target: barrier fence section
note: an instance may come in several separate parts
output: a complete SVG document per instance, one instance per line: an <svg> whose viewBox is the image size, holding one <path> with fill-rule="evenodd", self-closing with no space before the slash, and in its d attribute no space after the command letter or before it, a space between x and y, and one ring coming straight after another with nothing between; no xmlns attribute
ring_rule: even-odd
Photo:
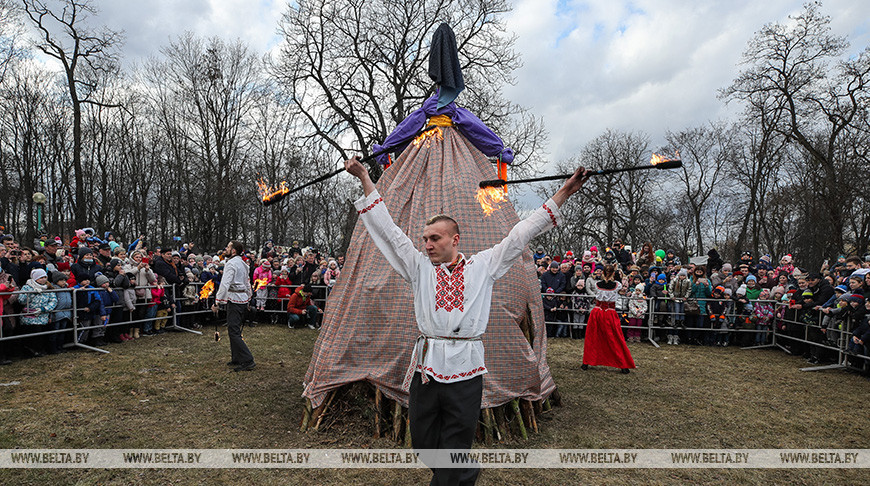
<svg viewBox="0 0 870 486"><path fill-rule="evenodd" d="M741 310L738 302L728 299L643 299L645 308L641 316L629 316L631 296L622 296L615 304L622 328L630 338L642 336L657 348L663 338L691 343L728 345L737 340L742 349L778 348L790 354L808 353L817 362L835 356L834 364L801 368L805 371L847 368L863 370L870 358L866 347L852 343L852 332L860 323L849 318L839 319L816 309L798 312L783 302L755 300ZM156 303L141 296L143 291L158 288L151 286L132 288L138 293L132 310L119 303L108 307L109 311L117 309L127 313L129 319L113 322L110 315L108 322L93 324L90 319L81 322L79 296L83 292L96 292L96 288L48 289L42 293L70 292L72 307L65 309L55 309L49 312L52 316L59 312L72 312L68 327L59 328L51 321L45 331L9 334L9 326L0 325L0 343L37 337L73 335L68 345L103 353L110 353L100 347L88 344L82 339L86 332L122 326L146 325L167 319L169 329L201 335L201 325L193 316L207 316L206 321L219 322L212 310L216 291L203 298L199 297L203 282L190 282L181 293L174 284L162 287L170 294L169 301L175 304L165 316L156 316ZM545 311L545 323L550 337L583 337L589 314L595 303L595 296L576 294L542 294ZM287 315L288 295L278 298L279 289L286 288L292 293L298 286L266 285L259 294L255 291L251 301L251 309L263 306L262 314L271 315L274 323ZM724 312L715 314L685 309L687 302L725 302ZM321 317L332 286L313 286L312 300ZM774 315L768 324L758 325L750 305L771 305ZM33 309L24 308L19 313L3 312L3 321L34 316ZM3 298L40 293L17 291L2 293ZM112 289L120 293L124 289Z"/></svg>
<svg viewBox="0 0 870 486"><path fill-rule="evenodd" d="M821 362L835 356L833 364L805 367L801 371L815 371L846 368L863 371L870 360L870 354L865 346L852 344L852 332L861 324L848 317L841 320L815 309L800 312L790 308L788 302L751 300L749 307L739 308L740 302L728 299L657 299L644 297L645 310L639 326L630 324L630 296L622 296L615 304L615 309L620 318L620 325L629 340L632 331L638 332L657 348L664 339L674 336L686 343L729 346L736 343L743 349L779 348L789 354L809 354L812 361ZM595 296L578 294L542 294L549 337L582 337L591 310L595 302ZM712 302L725 302L724 313L710 314L707 304L703 313L700 308L694 313L685 311L687 300L708 304ZM754 313L754 305L771 305L773 316L768 323L761 325Z"/></svg>
<svg viewBox="0 0 870 486"><path fill-rule="evenodd" d="M109 328L122 328L142 327L165 319L169 324L165 328L202 335L202 332L180 325L178 317L187 315L170 306L167 316L155 316L158 303L140 297L138 293L131 310L121 303L103 307L109 313L104 321L103 316L95 316L91 319L81 320L80 311L92 312L87 306L80 305L80 295L89 292L108 291L90 287L80 288L46 289L40 292L26 292L19 290L3 293L2 297L8 299L13 297L17 299L24 295L34 295L40 293L50 293L57 294L65 292L70 294L71 308L55 308L49 311L23 308L21 312L4 312L2 316L3 323L0 327L0 343L18 340L26 340L46 336L55 336L68 342L66 347L77 347L109 355L109 351L86 342L85 335L98 334L101 339ZM36 332L21 332L31 326L22 323L21 319L37 316L41 314L49 314L48 330ZM68 322L59 327L53 319L56 314L67 312L71 314ZM169 285L163 287L170 295L170 302L181 302L177 299L175 286ZM131 287L135 292L159 288L156 286ZM18 321L14 328L6 325L9 319ZM92 302L99 296L88 296L82 301ZM112 321L112 314L121 316L122 320ZM119 293L126 289L113 289L112 292ZM9 335L10 330L18 331ZM71 335L71 339L67 339L67 335ZM5 307L11 304L7 301ZM156 311L151 314L150 309Z"/></svg>

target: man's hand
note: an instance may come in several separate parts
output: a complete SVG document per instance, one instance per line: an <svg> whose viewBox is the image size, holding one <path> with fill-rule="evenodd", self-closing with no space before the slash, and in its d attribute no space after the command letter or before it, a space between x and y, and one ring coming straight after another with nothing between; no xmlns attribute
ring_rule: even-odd
<svg viewBox="0 0 870 486"><path fill-rule="evenodd" d="M561 207L567 198L571 196L578 191L589 178L590 176L589 172L583 167L578 167L575 172L563 185L552 198L557 205Z"/></svg>
<svg viewBox="0 0 870 486"><path fill-rule="evenodd" d="M375 189L374 183L371 180L368 171L359 160L357 155L345 161L345 170L359 179L360 179L365 196L367 196L372 193Z"/></svg>

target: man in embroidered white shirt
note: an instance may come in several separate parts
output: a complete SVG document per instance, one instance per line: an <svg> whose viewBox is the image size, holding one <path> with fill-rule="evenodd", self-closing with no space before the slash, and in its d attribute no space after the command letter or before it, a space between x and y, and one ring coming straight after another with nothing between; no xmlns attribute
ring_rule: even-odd
<svg viewBox="0 0 870 486"><path fill-rule="evenodd" d="M409 408L411 438L414 449L470 449L479 417L483 386L482 377L487 373L481 339L488 323L494 282L506 273L519 258L530 240L556 226L561 218L559 208L566 199L579 190L588 177L584 168L579 168L554 196L530 216L516 224L506 238L493 247L468 257L459 252L460 230L455 220L445 215L432 216L424 225L422 237L426 254L417 250L413 242L393 221L365 168L356 157L345 161L346 171L360 179L365 196L354 203L375 244L398 274L410 284L414 299L415 318L420 332L403 385L410 393ZM432 484L474 484L480 469L434 469Z"/></svg>

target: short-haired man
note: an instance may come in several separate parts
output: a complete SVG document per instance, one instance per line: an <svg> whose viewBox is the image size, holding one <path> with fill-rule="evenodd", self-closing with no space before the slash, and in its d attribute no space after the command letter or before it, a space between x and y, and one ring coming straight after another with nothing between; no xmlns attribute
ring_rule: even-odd
<svg viewBox="0 0 870 486"><path fill-rule="evenodd" d="M409 410L411 439L414 449L470 449L474 438L482 398L483 374L487 373L481 339L488 323L494 282L508 271L519 258L530 240L554 227L561 218L559 208L569 196L578 191L588 177L584 168L579 168L554 196L530 216L516 225L501 243L468 258L459 252L460 230L455 220L445 215L434 216L425 223L422 237L426 253L419 252L409 237L395 224L368 173L356 157L345 161L345 170L361 180L364 197L354 202L359 214L375 244L398 274L410 284L414 299L414 310L420 335L416 341L403 386L410 393ZM468 469L433 469L432 484L474 484L480 469L473 467Z"/></svg>
<svg viewBox="0 0 870 486"><path fill-rule="evenodd" d="M230 339L231 355L231 360L228 365L235 366L234 372L253 370L256 366L251 352L242 337L242 327L247 305L253 295L248 266L241 256L244 252L244 245L240 242L234 240L229 242L225 250L225 254L230 257L224 267L224 271L212 310L217 313L218 304L227 303L227 331Z"/></svg>

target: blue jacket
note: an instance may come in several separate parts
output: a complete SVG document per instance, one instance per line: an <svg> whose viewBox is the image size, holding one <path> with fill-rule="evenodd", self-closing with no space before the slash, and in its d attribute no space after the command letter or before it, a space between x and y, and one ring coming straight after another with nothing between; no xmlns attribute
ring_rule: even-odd
<svg viewBox="0 0 870 486"><path fill-rule="evenodd" d="M77 284L74 288L83 290L76 292L76 306L78 310L78 320L88 320L100 317L105 314L105 309L96 289L90 285L84 288Z"/></svg>
<svg viewBox="0 0 870 486"><path fill-rule="evenodd" d="M72 290L66 290L57 292L56 291L57 301L57 305L51 317L51 322L57 322L63 319L68 319L72 320Z"/></svg>
<svg viewBox="0 0 870 486"><path fill-rule="evenodd" d="M560 270L555 274L548 270L542 274L540 278L541 284L541 293L546 293L548 288L552 288L555 294L565 293L567 285L567 280L564 274Z"/></svg>
<svg viewBox="0 0 870 486"><path fill-rule="evenodd" d="M101 288L96 291L98 297L101 301L101 316L107 316L111 315L112 310L110 307L116 304L119 300L118 293L114 291L109 293L107 290Z"/></svg>

